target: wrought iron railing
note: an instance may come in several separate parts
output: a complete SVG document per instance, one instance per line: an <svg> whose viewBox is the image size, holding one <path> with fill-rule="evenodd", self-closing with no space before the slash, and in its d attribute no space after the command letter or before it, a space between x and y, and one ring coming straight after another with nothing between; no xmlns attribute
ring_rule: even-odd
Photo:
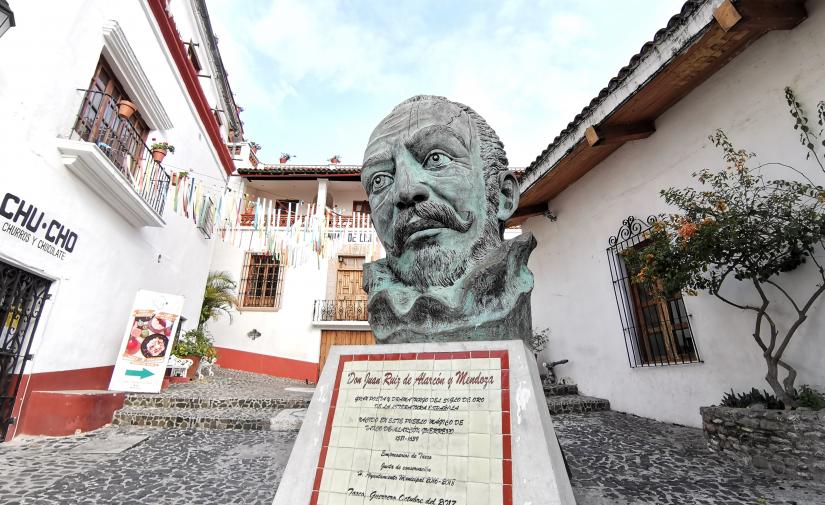
<svg viewBox="0 0 825 505"><path fill-rule="evenodd" d="M118 116L118 108L112 95L100 91L79 89L84 94L81 106L69 138L75 135L85 141L94 143L113 164L136 192L158 215L162 215L170 182L170 177L159 162L153 160L151 151L144 141L143 135L127 120Z"/></svg>
<svg viewBox="0 0 825 505"><path fill-rule="evenodd" d="M313 316L313 321L368 321L367 300L353 300L339 299L337 300L315 300Z"/></svg>

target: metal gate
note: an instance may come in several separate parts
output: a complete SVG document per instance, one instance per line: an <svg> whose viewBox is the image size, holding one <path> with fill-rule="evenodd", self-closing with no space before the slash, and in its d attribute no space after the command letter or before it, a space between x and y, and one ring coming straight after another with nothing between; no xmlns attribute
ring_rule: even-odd
<svg viewBox="0 0 825 505"><path fill-rule="evenodd" d="M12 414L26 361L32 358L30 352L32 341L44 303L50 297L48 293L51 281L0 261L0 442L5 440L9 426L15 422Z"/></svg>

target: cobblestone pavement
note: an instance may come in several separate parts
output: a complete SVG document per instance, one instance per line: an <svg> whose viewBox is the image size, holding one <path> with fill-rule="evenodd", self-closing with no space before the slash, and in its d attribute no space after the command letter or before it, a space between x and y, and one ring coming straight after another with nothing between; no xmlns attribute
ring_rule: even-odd
<svg viewBox="0 0 825 505"><path fill-rule="evenodd" d="M0 444L0 504L45 504L270 504L295 440L296 431L261 431L166 429L129 426L111 426L86 434L61 438L31 437ZM572 482L579 505L703 504L768 504L811 505L824 503L825 484L808 481L786 481L754 469L742 467L708 451L701 431L614 412L595 412L553 416L556 429L572 470ZM84 445L91 441L119 440L129 436L146 436L145 440L119 453L95 454L85 452Z"/></svg>
<svg viewBox="0 0 825 505"><path fill-rule="evenodd" d="M572 472L572 482L579 505L694 504L760 504L819 505L825 503L825 484L808 481L781 480L767 473L741 466L708 451L701 430L658 422L612 411L553 416L553 421Z"/></svg>
<svg viewBox="0 0 825 505"><path fill-rule="evenodd" d="M171 384L169 388L151 397L170 398L184 397L189 398L208 398L213 399L228 398L237 399L306 398L312 394L306 390L314 388L314 384L307 384L303 381L281 378L222 368L213 366L214 376L206 376L202 379L184 383Z"/></svg>
<svg viewBox="0 0 825 505"><path fill-rule="evenodd" d="M59 438L33 437L0 444L0 503L5 505L20 504L127 504L142 505L165 504L270 504L298 432L162 429L139 427L107 427L84 435ZM81 452L83 443L109 437L117 438L122 435L145 435L147 439L135 446L117 454L90 454Z"/></svg>

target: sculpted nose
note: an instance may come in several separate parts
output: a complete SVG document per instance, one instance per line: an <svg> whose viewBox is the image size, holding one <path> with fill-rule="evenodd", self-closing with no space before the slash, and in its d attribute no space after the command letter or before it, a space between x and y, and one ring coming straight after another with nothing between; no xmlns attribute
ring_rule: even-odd
<svg viewBox="0 0 825 505"><path fill-rule="evenodd" d="M421 181L416 179L408 170L399 170L397 173L397 192L396 207L400 210L408 208L425 201L429 198L429 190Z"/></svg>
<svg viewBox="0 0 825 505"><path fill-rule="evenodd" d="M411 207L428 199L429 195L428 189L422 183L413 183L404 188L399 189L396 207L401 210Z"/></svg>

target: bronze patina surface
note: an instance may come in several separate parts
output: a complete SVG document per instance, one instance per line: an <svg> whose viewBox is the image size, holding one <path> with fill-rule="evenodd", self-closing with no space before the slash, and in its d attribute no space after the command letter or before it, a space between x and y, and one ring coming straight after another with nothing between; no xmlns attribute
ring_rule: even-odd
<svg viewBox="0 0 825 505"><path fill-rule="evenodd" d="M465 105L434 96L416 96L399 104L373 131L365 153L361 179L369 198L374 226L387 252L386 258L365 265L364 286L369 295L369 321L378 343L470 340L522 339L531 333L530 295L533 287L533 276L527 268L527 260L536 243L531 234L524 234L512 240L503 240L504 223L517 208L519 194L518 181L510 171L503 145L494 131L481 116Z"/></svg>

